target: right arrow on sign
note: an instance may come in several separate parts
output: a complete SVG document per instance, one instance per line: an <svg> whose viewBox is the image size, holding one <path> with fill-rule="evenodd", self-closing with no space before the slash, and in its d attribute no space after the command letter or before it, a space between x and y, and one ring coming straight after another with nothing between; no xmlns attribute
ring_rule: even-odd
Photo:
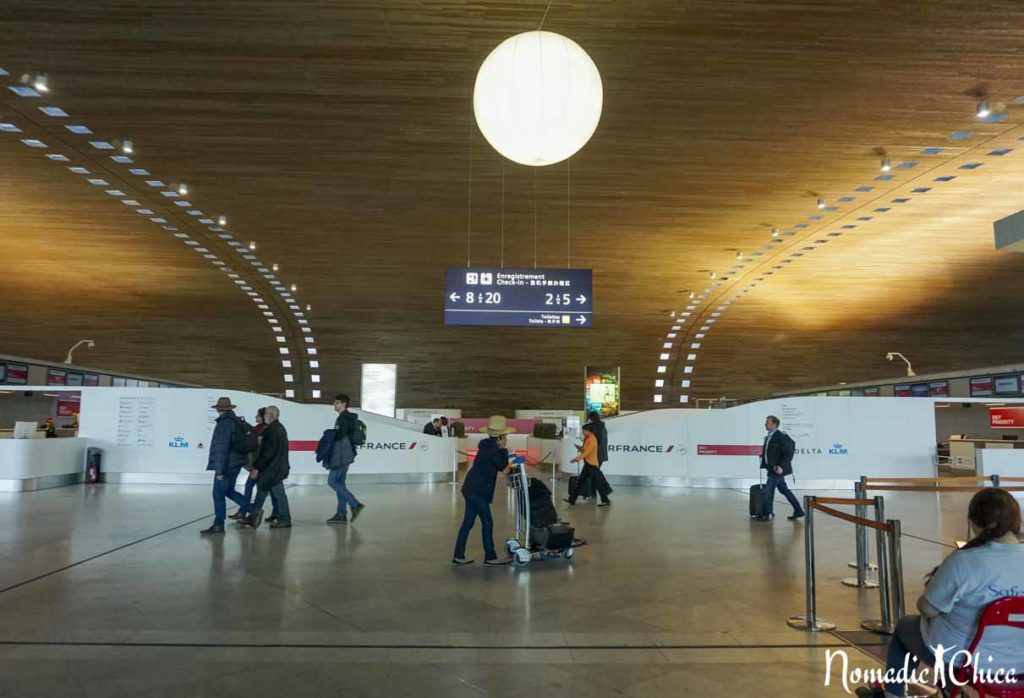
<svg viewBox="0 0 1024 698"><path fill-rule="evenodd" d="M586 317L581 315L577 318L577 322L582 325L586 324Z"/></svg>
<svg viewBox="0 0 1024 698"><path fill-rule="evenodd" d="M586 296L581 295L579 296L578 296L576 300L581 304L585 304L587 300Z"/></svg>

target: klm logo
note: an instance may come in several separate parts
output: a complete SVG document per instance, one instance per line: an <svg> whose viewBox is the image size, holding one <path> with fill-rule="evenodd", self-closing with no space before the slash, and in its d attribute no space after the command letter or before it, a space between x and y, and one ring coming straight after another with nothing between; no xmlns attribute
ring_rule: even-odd
<svg viewBox="0 0 1024 698"><path fill-rule="evenodd" d="M841 443L837 443L828 449L828 453L831 455L847 455L848 451Z"/></svg>
<svg viewBox="0 0 1024 698"><path fill-rule="evenodd" d="M187 449L189 447L189 443L182 437L179 436L168 442L168 447L171 448Z"/></svg>

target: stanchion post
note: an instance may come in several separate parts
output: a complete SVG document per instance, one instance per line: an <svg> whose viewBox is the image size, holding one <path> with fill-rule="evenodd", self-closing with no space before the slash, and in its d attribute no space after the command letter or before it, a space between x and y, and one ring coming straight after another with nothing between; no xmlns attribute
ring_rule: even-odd
<svg viewBox="0 0 1024 698"><path fill-rule="evenodd" d="M814 503L816 496L804 495L805 522L804 526L805 540L805 574L806 616L795 616L787 619L787 624L791 627L812 632L818 632L824 630L833 630L835 625L827 621L819 621L816 612L815 562L814 543Z"/></svg>
<svg viewBox="0 0 1024 698"><path fill-rule="evenodd" d="M856 561L849 565L857 570L857 577L848 577L841 580L842 584L849 587L873 589L878 587L877 581L868 578L869 563L867 528L858 522L855 526ZM867 497L866 476L862 476L859 481L855 483L855 499L862 500ZM855 513L858 518L863 519L867 518L867 505L858 504L855 508Z"/></svg>
<svg viewBox="0 0 1024 698"><path fill-rule="evenodd" d="M991 476L991 480L994 487L1000 487L1000 477L998 474L994 474Z"/></svg>
<svg viewBox="0 0 1024 698"><path fill-rule="evenodd" d="M878 567L878 576L881 618L877 621L871 620L863 621L861 625L864 629L881 634L891 634L893 630L890 596L890 583L889 568L886 551L886 532L882 530L876 530L876 540ZM880 496L874 497L875 505L875 520L879 523L885 523L884 510L884 499Z"/></svg>
<svg viewBox="0 0 1024 698"><path fill-rule="evenodd" d="M889 544L889 567L892 585L893 625L897 624L905 614L905 597L901 540L901 522L897 520L891 520L887 522L889 528L888 532Z"/></svg>

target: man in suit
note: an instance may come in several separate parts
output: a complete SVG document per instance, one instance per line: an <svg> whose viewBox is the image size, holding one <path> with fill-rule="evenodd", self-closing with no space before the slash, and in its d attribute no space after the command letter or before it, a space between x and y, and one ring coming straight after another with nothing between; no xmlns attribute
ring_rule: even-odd
<svg viewBox="0 0 1024 698"><path fill-rule="evenodd" d="M785 480L786 476L793 474L792 461L795 450L795 443L788 435L781 431L779 418L770 414L766 419L765 427L767 431L760 457L760 468L767 471L767 478L763 493L763 505L762 514L755 518L759 521L769 521L774 517L773 506L775 491L781 492L792 506L794 511L788 520L797 520L805 516L799 501L789 488Z"/></svg>
<svg viewBox="0 0 1024 698"><path fill-rule="evenodd" d="M435 417L423 427L423 434L435 436L441 436L441 421L440 417Z"/></svg>

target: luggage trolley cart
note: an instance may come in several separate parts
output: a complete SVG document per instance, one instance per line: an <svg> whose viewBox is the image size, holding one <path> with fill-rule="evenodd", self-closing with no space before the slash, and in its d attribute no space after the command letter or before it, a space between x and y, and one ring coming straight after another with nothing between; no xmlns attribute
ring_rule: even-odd
<svg viewBox="0 0 1024 698"><path fill-rule="evenodd" d="M512 463L512 469L508 476L508 485L514 494L516 527L514 536L505 541L506 550L517 566L524 566L533 560L570 559L574 556L575 548L586 545L586 541L574 537L570 545L564 547L550 548L536 544L532 539L531 530L531 512L529 488L529 478L525 470L526 466L525 459L517 457Z"/></svg>

